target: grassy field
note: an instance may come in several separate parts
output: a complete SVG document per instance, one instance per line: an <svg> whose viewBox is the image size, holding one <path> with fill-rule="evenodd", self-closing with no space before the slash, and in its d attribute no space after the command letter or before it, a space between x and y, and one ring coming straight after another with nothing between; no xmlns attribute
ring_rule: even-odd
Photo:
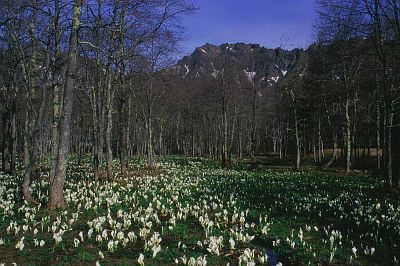
<svg viewBox="0 0 400 266"><path fill-rule="evenodd" d="M0 174L0 263L24 265L142 265L327 265L395 265L400 258L400 201L398 195L389 196L382 181L365 173L355 173L349 176L333 173L310 172L300 173L282 169L269 170L264 167L250 170L247 164L236 164L230 169L222 169L217 163L204 159L170 157L160 159L155 168L149 169L139 160L131 163L129 176L117 175L114 182L91 181L89 164L77 165L71 160L65 192L68 209L50 213L46 208L48 183L45 165L32 186L33 196L41 202L37 205L26 205L22 200L20 188L21 178Z"/></svg>

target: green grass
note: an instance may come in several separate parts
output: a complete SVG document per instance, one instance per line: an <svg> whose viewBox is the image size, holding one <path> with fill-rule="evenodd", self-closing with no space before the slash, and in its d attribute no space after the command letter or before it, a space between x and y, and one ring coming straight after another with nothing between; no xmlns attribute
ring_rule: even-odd
<svg viewBox="0 0 400 266"><path fill-rule="evenodd" d="M270 170L265 167L249 170L248 163L237 163L230 169L222 169L217 162L205 159L170 156L161 158L155 169L146 169L143 160L131 161L132 174L122 178L115 161L116 181L112 184L102 181L96 182L90 181L90 160L83 158L83 165L77 165L77 158L70 159L66 189L68 208L64 211L50 212L46 210L48 184L45 177L34 181L33 194L37 199L40 191L42 207L24 205L18 187L22 179L0 174L2 194L0 204L0 238L4 243L0 248L0 262L10 263L15 262L22 265L92 265L98 261L102 265L136 265L140 253L145 254L145 265L175 265L175 259L182 265L182 258L207 256L207 265L235 265L246 248L255 251L256 258L273 249L278 255L278 260L285 265L329 264L332 248L337 248L331 264L350 264L350 255L353 264L383 265L393 264L395 255L400 260L400 202L398 197L388 197L382 181L366 174L357 174L346 176L333 173L310 172L300 173L286 169ZM117 240L117 232L122 232L126 239L128 232L134 232L138 239L123 246L120 241L114 253L108 250L107 244L110 239ZM159 232L161 239L161 250L154 259L151 250L145 250L145 242L150 241L151 234ZM207 250L210 236L224 237L219 257ZM106 217L100 231L88 238L89 224L100 217ZM52 225L57 233L64 227L63 240L57 245L53 236ZM27 232L7 230L13 221L20 227L29 226ZM254 236L254 240L241 242L236 234ZM150 221L149 235L144 238L138 236ZM96 236L101 235L103 230L107 231L109 240L97 241ZM74 247L74 238L78 239L81 231L86 241ZM23 251L14 248L23 235L25 239ZM42 247L34 246L35 239L44 240L46 244ZM235 249L230 250L229 238L235 238ZM204 217L211 221L211 225L201 225ZM25 219L27 213L34 216L33 220ZM11 214L5 206L12 202ZM261 233L265 225L269 228L268 233ZM372 248L376 249L374 255L367 254ZM244 223L238 221L243 211ZM351 250L357 247L356 258ZM342 237L332 238L337 232ZM32 234L34 228L38 230L37 235ZM104 254L104 259L100 258L99 251ZM239 216L232 222L234 214ZM131 224L123 225L129 219ZM173 216L176 221L171 225Z"/></svg>

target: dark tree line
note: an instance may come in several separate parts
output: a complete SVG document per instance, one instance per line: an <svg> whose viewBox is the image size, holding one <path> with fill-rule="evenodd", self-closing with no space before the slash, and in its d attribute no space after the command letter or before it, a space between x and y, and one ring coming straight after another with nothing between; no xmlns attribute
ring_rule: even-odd
<svg viewBox="0 0 400 266"><path fill-rule="evenodd" d="M317 167L341 166L347 173L354 169L375 169L386 179L389 186L400 186L400 128L399 79L400 3L396 0L316 0L318 19L315 25L315 44L306 50L296 49L288 53L278 48L275 52L285 70L275 81L275 90L267 90L269 85L262 73L256 72L262 63L260 58L251 53L241 61L248 67L241 69L234 59L221 54L214 57L211 71L195 79L179 75L169 68L182 32L179 18L194 11L194 6L183 0L140 0L88 1L37 0L33 1L1 1L0 14L0 94L2 171L16 174L18 162L22 163L24 174L22 189L25 200L33 202L29 188L34 171L40 161L51 157L49 208L64 207L63 190L68 156L75 153L80 160L84 154L91 154L94 180L105 178L111 181L117 172L125 175L129 169L129 159L135 156L146 156L149 166L154 165L156 155L179 154L190 156L205 156L220 160L227 168L235 158L247 158L255 165L258 156L265 156L267 160L294 159L296 169L301 170L306 160L312 160ZM113 167L113 160L119 161L119 169Z"/></svg>
<svg viewBox="0 0 400 266"><path fill-rule="evenodd" d="M310 77L317 85L319 89L324 88L324 100L330 108L326 111L334 125L332 133L335 139L341 132L346 161L346 171L349 172L354 161L361 157L370 157L372 147L377 148L376 155L377 160L375 166L386 179L389 186L400 186L399 151L399 143L400 139L398 122L399 116L399 64L399 17L400 4L398 0L328 1L321 0L317 1L319 20L316 26L316 35L318 43L318 53L314 57L314 65L320 69L317 77Z"/></svg>
<svg viewBox="0 0 400 266"><path fill-rule="evenodd" d="M395 0L381 1L350 0L324 1L316 1L316 8L318 19L315 24L315 43L305 51L298 50L291 53L296 59L297 64L289 65L283 54L279 56L290 73L279 77L283 80L278 83L277 93L270 94L263 79L263 73L254 73L257 57L248 56L247 70L240 69L231 57L223 56L213 57L212 72L198 80L176 85L178 92L185 96L184 100L175 103L182 108L176 112L176 152L202 156L206 155L220 160L225 165L229 165L230 158L246 156L251 159L256 155L278 156L282 159L293 158L297 169L302 169L305 159L312 158L316 166L323 168L341 165L347 174L353 169L374 169L385 179L390 187L400 186L399 125L399 40L400 2ZM173 138L173 129L169 135Z"/></svg>
<svg viewBox="0 0 400 266"><path fill-rule="evenodd" d="M146 116L147 148L151 157L152 129L151 115L154 98L153 88L163 84L154 73L163 67L168 61L181 35L182 29L179 24L180 17L193 11L195 7L183 0L164 0L134 1L130 0L90 1L81 0L69 1L56 0L52 1L33 0L35 1L1 1L0 16L0 31L2 70L1 76L2 150L2 171L16 173L17 158L22 159L24 170L23 192L25 200L33 201L29 188L33 171L40 159L47 157L52 158L50 174L50 196L49 209L64 207L63 189L65 181L67 157L72 153L92 153L94 178L98 180L101 166L105 166L107 179L111 180L113 176L112 161L117 152L115 143L118 143L118 153L122 163L121 170L126 171L128 152L126 143L130 142L133 107L132 96L140 90L147 91L147 101L143 108L141 115Z"/></svg>

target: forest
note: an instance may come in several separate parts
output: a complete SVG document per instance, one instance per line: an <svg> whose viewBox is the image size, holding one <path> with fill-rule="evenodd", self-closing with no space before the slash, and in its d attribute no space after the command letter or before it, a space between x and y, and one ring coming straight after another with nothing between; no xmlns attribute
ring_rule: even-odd
<svg viewBox="0 0 400 266"><path fill-rule="evenodd" d="M185 38L184 17L191 16L201 7L188 0L22 0L16 1L0 0L0 265L186 265L396 265L400 259L400 0L314 0L316 19L313 23L313 42L309 47L288 49L285 42L275 49L252 43L203 44L181 59L179 52L180 44Z"/></svg>

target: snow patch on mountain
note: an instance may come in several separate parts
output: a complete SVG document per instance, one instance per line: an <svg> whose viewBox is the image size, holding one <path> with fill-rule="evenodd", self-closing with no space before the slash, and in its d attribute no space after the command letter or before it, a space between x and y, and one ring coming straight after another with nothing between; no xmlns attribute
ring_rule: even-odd
<svg viewBox="0 0 400 266"><path fill-rule="evenodd" d="M216 69L215 68L212 62L211 61L211 65L213 69L213 71L212 76L216 79L217 79L219 74L221 71L220 71Z"/></svg>
<svg viewBox="0 0 400 266"><path fill-rule="evenodd" d="M277 83L280 77L278 76L274 77L271 77L270 80L275 81L273 82Z"/></svg>
<svg viewBox="0 0 400 266"><path fill-rule="evenodd" d="M247 78L250 82L252 82L256 74L256 72L252 71L253 72L246 71L248 70L243 70Z"/></svg>
<svg viewBox="0 0 400 266"><path fill-rule="evenodd" d="M186 70L186 74L185 72L184 76L185 77L189 74L190 70L188 66L185 64L184 66Z"/></svg>

